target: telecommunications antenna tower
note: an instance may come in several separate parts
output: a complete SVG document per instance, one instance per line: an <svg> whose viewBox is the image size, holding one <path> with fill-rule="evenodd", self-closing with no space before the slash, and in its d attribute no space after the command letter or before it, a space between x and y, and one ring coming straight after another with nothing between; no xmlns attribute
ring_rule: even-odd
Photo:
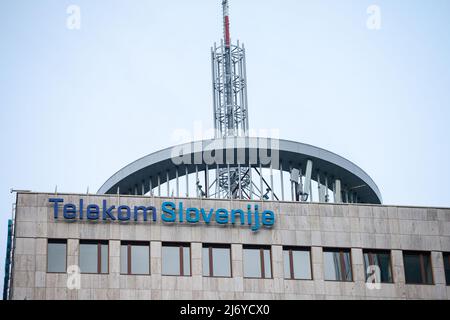
<svg viewBox="0 0 450 320"><path fill-rule="evenodd" d="M221 0L223 12L223 38L219 45L215 44L211 49L211 57L215 139L193 142L158 151L131 163L108 179L99 190L97 194L117 194L162 196L161 187L165 183L167 192L166 197L180 197L180 178L185 177L187 198L193 195L197 198L217 199L275 201L310 202L329 203L359 203L382 204L381 194L373 179L360 168L348 160L336 154L317 147L292 141L249 136L249 120L247 94L246 58L245 47L238 42L232 43L230 28L229 0ZM204 157L197 163L197 158L200 152L210 152L220 157L214 163ZM195 175L195 185L188 182L191 175ZM170 188L170 181L175 181L175 189ZM316 181L317 191L313 192L313 181ZM191 187L195 187L195 193L190 193ZM268 179L264 177L264 170Z"/></svg>
<svg viewBox="0 0 450 320"><path fill-rule="evenodd" d="M248 137L249 122L248 115L247 83L246 72L245 46L240 44L238 40L236 44L231 43L230 27L229 4L228 0L222 0L223 14L223 23L224 35L219 46L216 43L211 50L212 60L213 99L214 113L214 126L216 139L224 139L236 137ZM250 198L252 191L250 185L250 168L239 167L237 168L225 168L218 170L218 174L216 188L216 196L224 196L227 198Z"/></svg>

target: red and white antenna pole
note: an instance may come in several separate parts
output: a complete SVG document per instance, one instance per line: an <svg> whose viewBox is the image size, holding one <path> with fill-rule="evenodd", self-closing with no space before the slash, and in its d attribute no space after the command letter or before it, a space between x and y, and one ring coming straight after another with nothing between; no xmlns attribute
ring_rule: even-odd
<svg viewBox="0 0 450 320"><path fill-rule="evenodd" d="M223 8L224 22L224 34L225 46L228 48L230 48L231 44L230 32L230 28L229 9L229 5L228 0L223 0L222 4Z"/></svg>
<svg viewBox="0 0 450 320"><path fill-rule="evenodd" d="M234 136L235 129L234 114L233 105L234 107L233 98L232 68L231 45L230 29L229 8L229 4L228 0L222 0L223 12L224 34L224 52L224 102L226 110L225 114L227 130L227 135Z"/></svg>

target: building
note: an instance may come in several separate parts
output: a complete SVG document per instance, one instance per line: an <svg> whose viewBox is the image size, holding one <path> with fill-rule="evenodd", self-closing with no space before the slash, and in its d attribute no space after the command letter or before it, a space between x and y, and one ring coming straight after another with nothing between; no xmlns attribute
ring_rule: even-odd
<svg viewBox="0 0 450 320"><path fill-rule="evenodd" d="M212 49L213 94L215 139L176 146L151 154L130 164L109 178L96 194L71 194L18 192L9 234L4 298L15 299L303 299L450 299L450 209L384 206L379 188L368 174L351 162L331 152L309 145L279 139L249 137L245 49L241 44L232 45L229 29L228 0L223 0L224 20L224 41Z"/></svg>
<svg viewBox="0 0 450 320"><path fill-rule="evenodd" d="M269 299L450 299L450 209L402 207L355 204L330 204L178 198L164 198L143 196L18 193L15 219L14 255L9 298L14 299ZM183 203L184 208L227 209L247 209L248 203L257 204L261 210L272 210L275 214L274 226L254 232L249 225L241 226L239 216L236 225L212 222L207 226L202 217L198 223L161 222L163 202ZM147 223L140 214L137 221L126 222L95 220L87 220L87 204L96 204L102 210L104 199L108 205L156 207L157 214L156 223L149 214ZM55 198L63 199L65 204L78 204L82 199L84 203L84 220L63 218L63 202L59 206L58 219L54 219L54 205L48 201ZM381 267L380 288L370 289L366 283L366 268L372 263ZM87 271L80 276L80 289L69 290L70 276L67 272L68 266L80 266Z"/></svg>

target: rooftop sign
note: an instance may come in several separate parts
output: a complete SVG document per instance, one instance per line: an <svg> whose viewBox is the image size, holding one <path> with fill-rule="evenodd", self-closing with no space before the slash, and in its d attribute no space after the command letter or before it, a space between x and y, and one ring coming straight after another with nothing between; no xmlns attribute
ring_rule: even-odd
<svg viewBox="0 0 450 320"><path fill-rule="evenodd" d="M159 216L163 223L184 223L191 224L204 223L208 225L215 223L219 225L225 225L229 224L234 225L238 224L242 226L248 225L252 231L256 232L262 227L271 228L275 223L275 216L274 212L269 210L261 211L258 205L252 205L248 204L246 210L238 209L229 210L222 208L215 209L195 208L185 208L183 202L164 202L159 210L153 206L135 206L132 208L126 205L114 206L108 205L107 200L103 200L102 206L95 204L85 204L83 199L80 199L78 204L67 203L61 198L49 198L49 203L53 203L53 213L54 219L59 219L61 215L63 219L72 221L76 220L122 222L139 221L142 215L141 221L147 222L148 221L157 222Z"/></svg>

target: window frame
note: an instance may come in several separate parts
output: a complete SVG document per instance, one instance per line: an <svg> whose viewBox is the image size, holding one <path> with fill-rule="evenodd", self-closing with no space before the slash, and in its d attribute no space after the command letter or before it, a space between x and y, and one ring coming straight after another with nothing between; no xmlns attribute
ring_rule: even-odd
<svg viewBox="0 0 450 320"><path fill-rule="evenodd" d="M120 270L120 275L144 276L152 275L151 274L151 254L150 250L151 250L149 241L121 241L120 246L125 245L127 246L127 273L122 273L122 270ZM148 262L149 268L148 273L132 273L131 248L133 246L144 246L148 247L149 254L149 258Z"/></svg>
<svg viewBox="0 0 450 320"><path fill-rule="evenodd" d="M450 252L443 252L442 255L443 253L444 269L444 274L446 281L446 286L450 286L450 273L447 278L447 275L445 269L445 263L446 259L450 270Z"/></svg>
<svg viewBox="0 0 450 320"><path fill-rule="evenodd" d="M46 255L46 273L53 274L65 274L67 273L68 251L67 249L68 245L68 241L67 239L63 239L47 238ZM48 261L49 263L49 252L48 248L50 243L54 243L65 244L66 248L65 249L65 270L63 271L49 271L48 269L49 265Z"/></svg>
<svg viewBox="0 0 450 320"><path fill-rule="evenodd" d="M272 249L270 245L269 246L265 245L243 245L242 249L244 254L244 250L248 249L253 250L259 250L261 269L261 277L247 277L244 275L243 279L274 279L273 276L273 266ZM270 277L265 277L265 268L264 257L264 253L265 249L269 251L269 255L270 269L271 273ZM244 264L244 260L243 258L243 262Z"/></svg>
<svg viewBox="0 0 450 320"><path fill-rule="evenodd" d="M353 256L351 250L351 248L333 248L327 247L322 249L322 254L324 261L325 259L324 254L327 252L335 252L339 253L339 263L341 270L345 270L345 260L343 259L344 253L349 253L350 263L351 279L349 280L344 279L330 280L325 279L325 265L323 269L324 275L324 281L331 282L341 282L348 283L355 282L354 278L353 261Z"/></svg>
<svg viewBox="0 0 450 320"><path fill-rule="evenodd" d="M202 249L208 249L208 259L209 271L209 275L204 275L202 271L202 275L203 277L212 278L219 278L226 279L233 278L233 274L232 253L232 249L231 245L225 244L203 244ZM214 264L213 253L213 249L228 249L229 251L230 276L218 276L214 275ZM202 259L204 258L202 255Z"/></svg>
<svg viewBox="0 0 450 320"><path fill-rule="evenodd" d="M367 282L367 266L365 265L365 261L364 256L366 253L370 253L369 259L369 264L370 262L373 266L373 254L376 253L374 254L388 253L389 255L389 266L391 273L391 281L389 282L381 282L381 284L394 284L395 282L393 269L392 256L392 250L390 249L363 249L363 257L364 265L365 271L364 269L365 282ZM370 261L371 259L372 261L371 263Z"/></svg>
<svg viewBox="0 0 450 320"><path fill-rule="evenodd" d="M403 268L405 279L405 284L408 285L435 285L434 271L432 259L432 252L430 251L416 251L405 250L402 252L403 264ZM422 282L420 283L407 282L406 276L406 272L405 255L409 255L419 255L420 273L421 274ZM426 274L424 263L424 257L425 255L429 257L430 266L431 278L431 282L429 283L423 281L427 279Z"/></svg>
<svg viewBox="0 0 450 320"><path fill-rule="evenodd" d="M288 251L289 255L288 254L289 260L289 266L290 270L289 279L285 274L284 276L284 280L295 280L310 281L314 280L312 265L312 252L311 247L304 247L288 246L284 246L283 249L283 259L284 257L284 251ZM296 278L295 276L295 272L293 256L293 251L299 251L308 252L309 254L309 260L310 278L306 279L302 278Z"/></svg>
<svg viewBox="0 0 450 320"><path fill-rule="evenodd" d="M79 242L79 265L81 272L81 274L89 274L108 275L110 272L110 268L109 264L110 260L110 251L109 240L84 240L80 239ZM81 245L84 245L82 244L89 245L97 245L97 271L96 273L88 272L83 272L81 269ZM102 267L101 254L102 254L101 249L102 245L107 245L108 249L107 260L107 272L105 273L101 272Z"/></svg>
<svg viewBox="0 0 450 320"><path fill-rule="evenodd" d="M179 273L178 275L174 275L164 274L163 266L161 261L161 274L162 276L183 277L192 277L192 250L191 245L190 243L176 242L163 242L161 246L161 250L162 252L164 246L165 247L179 248L178 255L179 253ZM189 267L190 273L185 275L184 272L184 248L189 248ZM163 256L161 251L161 253L161 260Z"/></svg>

